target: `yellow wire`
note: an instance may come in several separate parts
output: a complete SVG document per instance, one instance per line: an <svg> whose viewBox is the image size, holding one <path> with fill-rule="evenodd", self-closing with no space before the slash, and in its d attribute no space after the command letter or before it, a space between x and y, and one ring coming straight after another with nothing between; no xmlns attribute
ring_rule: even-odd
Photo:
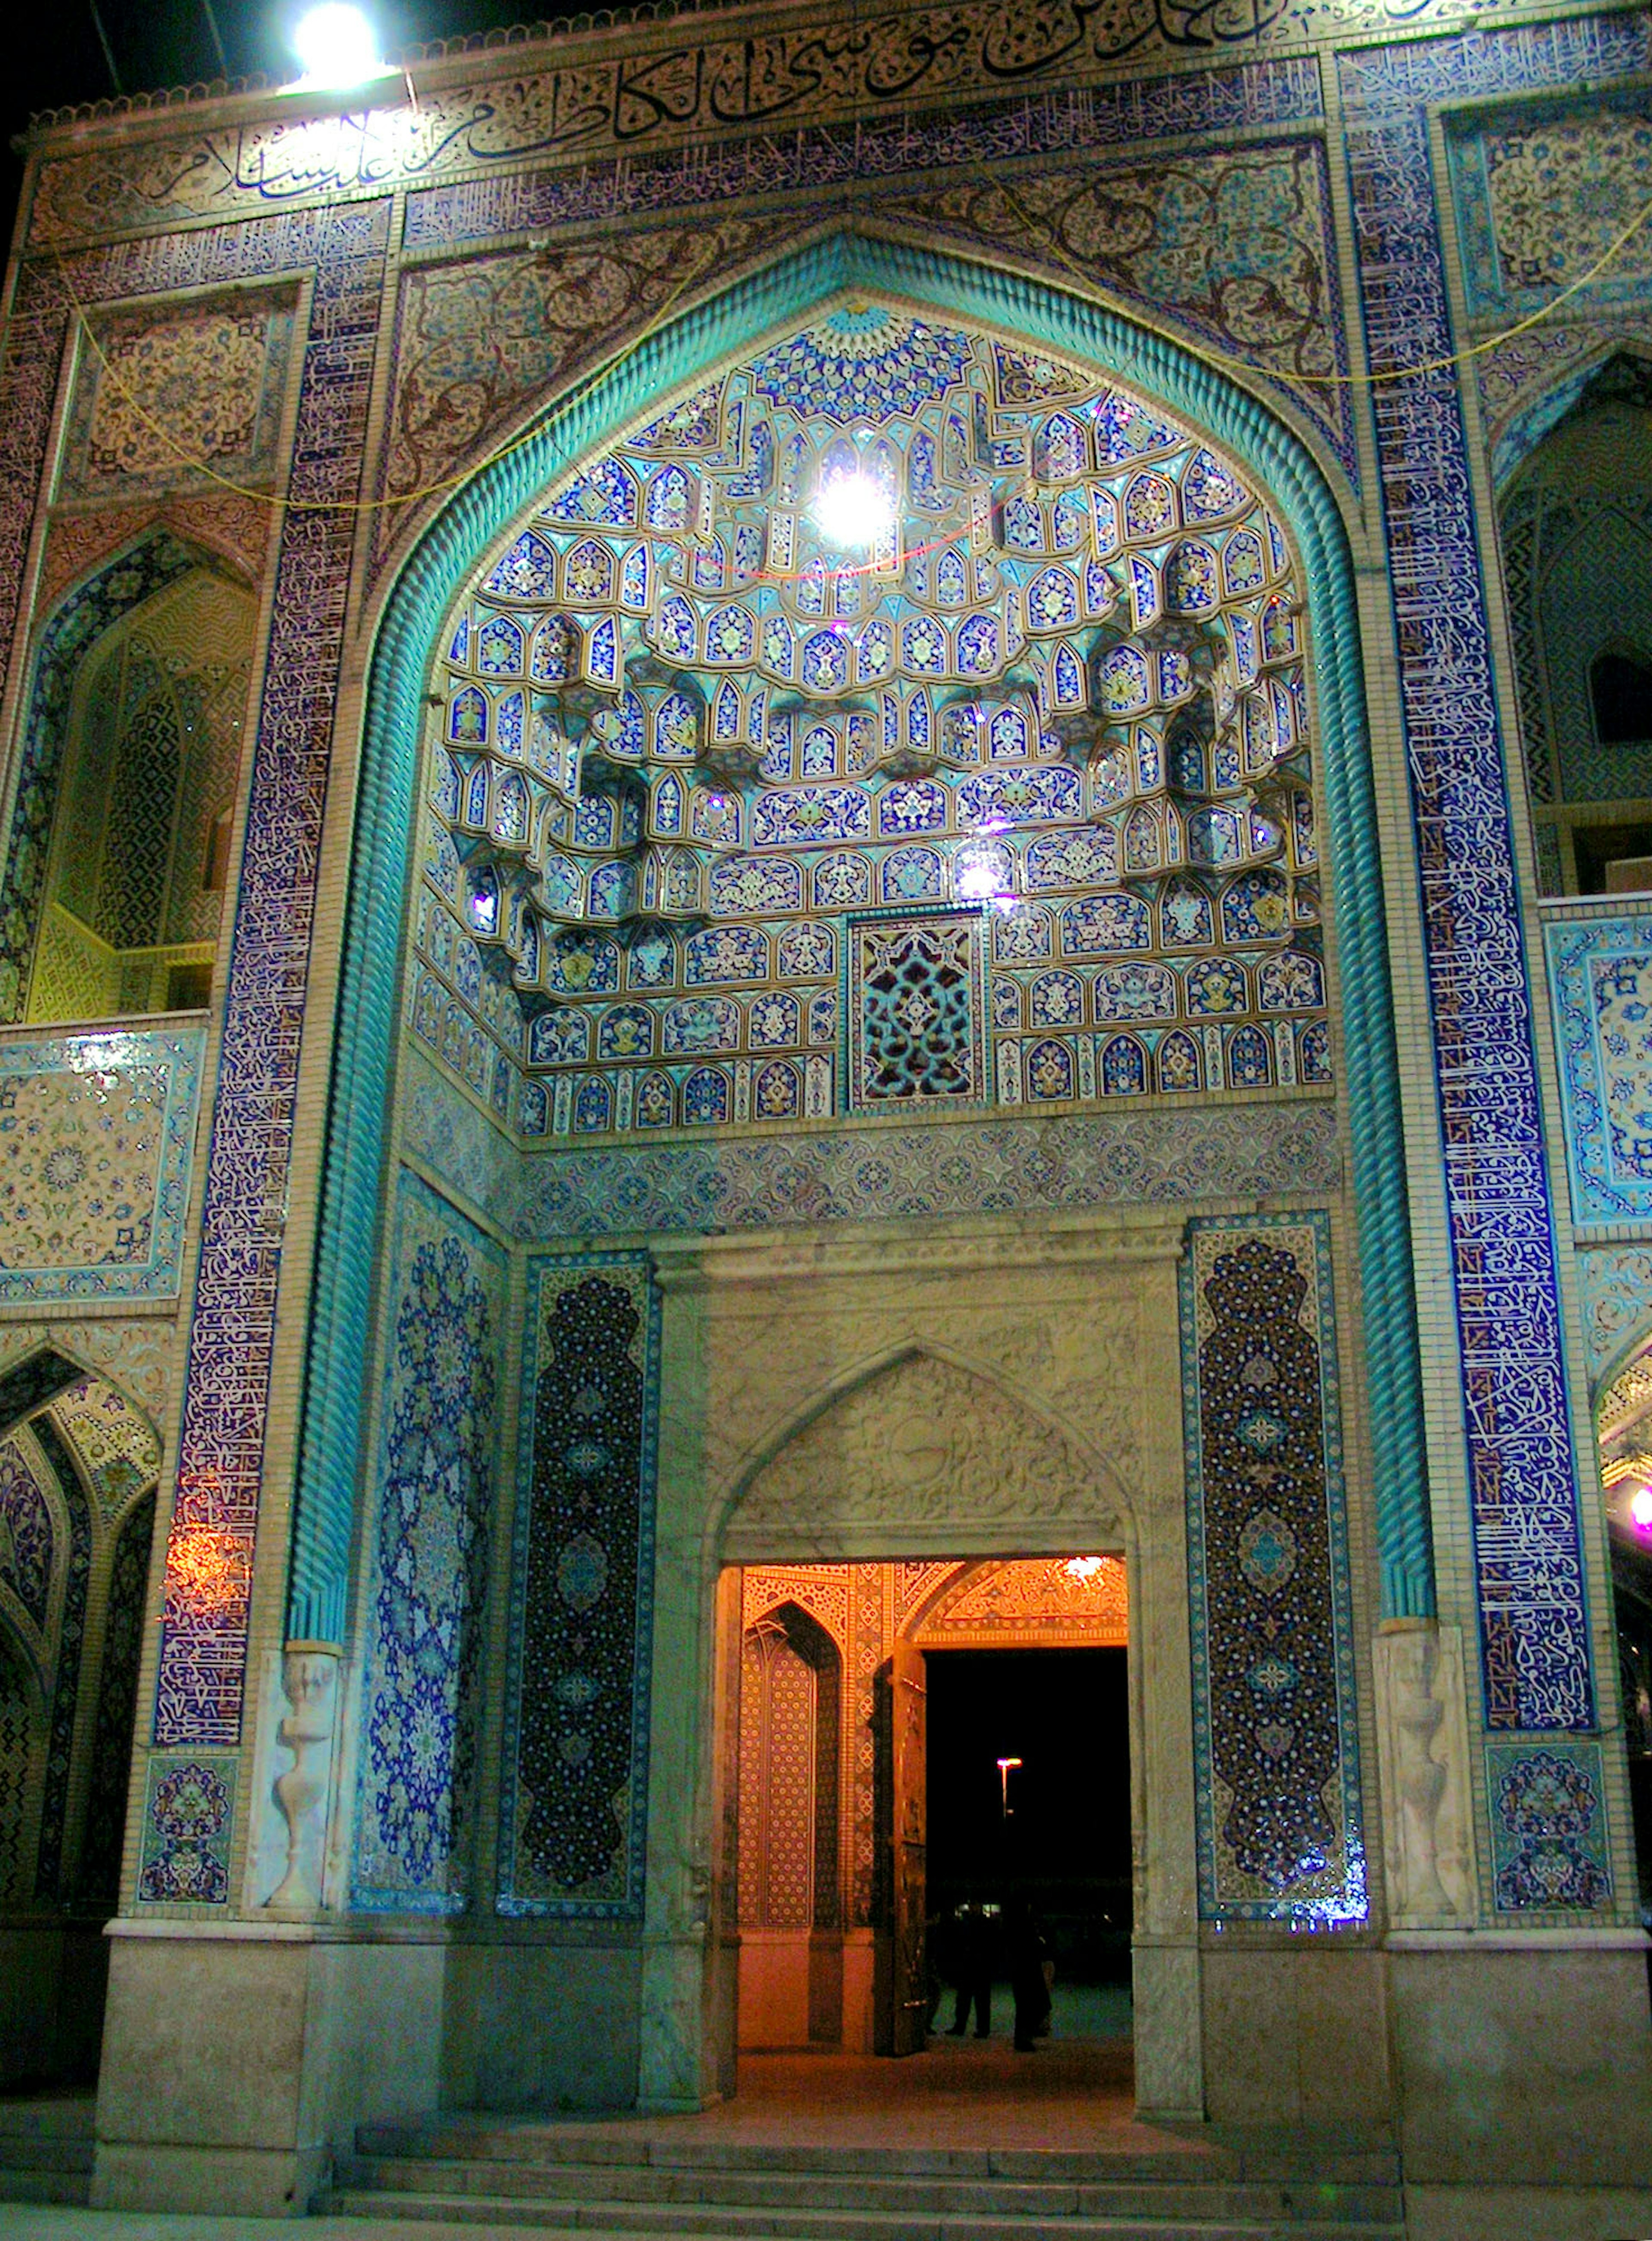
<svg viewBox="0 0 1652 2241"><path fill-rule="evenodd" d="M99 340L90 318L69 283L61 252L55 258L64 293L104 374L144 426L181 462L232 494L288 511L364 513L408 506L459 486L538 438L661 330L684 295L714 261L715 251L685 271L652 318L626 343L579 375L578 386L554 407L547 420L534 423L475 463L408 491L378 498L344 500L284 497L243 485L185 449L147 409L117 373ZM1134 325L1196 358L1201 363L1251 378L1256 376L1313 387L1370 388L1461 366L1534 329L1593 282L1615 258L1652 214L1649 198L1582 274L1546 304L1511 326L1458 352L1386 371L1318 374L1276 370L1213 349L1133 311L1122 314ZM1051 226L1035 222L1009 184L989 179L1030 232L1040 237L1048 253L1088 291L1094 284L1055 237Z"/></svg>

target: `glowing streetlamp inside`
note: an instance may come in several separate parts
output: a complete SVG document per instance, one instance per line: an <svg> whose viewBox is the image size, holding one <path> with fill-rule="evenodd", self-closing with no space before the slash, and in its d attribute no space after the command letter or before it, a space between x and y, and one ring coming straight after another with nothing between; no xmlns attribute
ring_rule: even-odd
<svg viewBox="0 0 1652 2241"><path fill-rule="evenodd" d="M894 510L890 496L872 477L859 470L834 473L823 481L812 506L813 518L825 540L841 548L870 547L894 526Z"/></svg>
<svg viewBox="0 0 1652 2241"><path fill-rule="evenodd" d="M1007 1803L1007 1785L1009 1771L1021 1768L1023 1762L1020 1757L1014 1756L999 1758L996 1762L1000 1773L1002 1816L1007 1820L1013 1812Z"/></svg>
<svg viewBox="0 0 1652 2241"><path fill-rule="evenodd" d="M1637 1528L1642 1530L1652 1530L1652 1488L1643 1487L1637 1489L1630 1498L1629 1511L1632 1521Z"/></svg>
<svg viewBox="0 0 1652 2241"><path fill-rule="evenodd" d="M306 90L344 90L391 73L379 55L377 35L364 11L340 0L326 0L304 14L292 34L292 45L304 70L300 86Z"/></svg>

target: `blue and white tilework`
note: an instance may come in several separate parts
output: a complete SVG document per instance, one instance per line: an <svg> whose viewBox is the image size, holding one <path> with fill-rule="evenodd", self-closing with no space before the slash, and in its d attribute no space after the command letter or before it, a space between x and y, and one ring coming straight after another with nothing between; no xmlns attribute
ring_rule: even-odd
<svg viewBox="0 0 1652 2241"><path fill-rule="evenodd" d="M1652 1218L1652 913L1546 925L1545 931L1565 1120L1573 1219L1577 1226Z"/></svg>
<svg viewBox="0 0 1652 2241"><path fill-rule="evenodd" d="M1495 1909L1499 1914L1590 1914L1611 1908L1614 1889L1603 1786L1601 1745L1589 1741L1556 1742L1540 1746L1503 1741L1486 1744L1486 1770Z"/></svg>
<svg viewBox="0 0 1652 2241"><path fill-rule="evenodd" d="M1463 423L1451 355L1455 347L1433 186L1428 104L1601 78L1646 64L1646 19L1623 15L1345 53L1339 57L1367 332L1374 371L1401 375L1374 390L1396 612L1401 688L1418 851L1458 1335L1465 1388L1486 1722L1493 1729L1588 1729L1595 1716L1552 1214L1548 1187L1530 994Z"/></svg>
<svg viewBox="0 0 1652 2241"><path fill-rule="evenodd" d="M655 1477L659 1405L659 1301L645 1253L534 1256L529 1269L496 1909L502 1915L639 1919L643 1905L653 1594Z"/></svg>
<svg viewBox="0 0 1652 2241"><path fill-rule="evenodd" d="M1652 1334L1652 1244L1625 1243L1590 1248L1577 1255L1589 1382L1597 1395L1602 1380L1622 1367L1633 1349Z"/></svg>
<svg viewBox="0 0 1652 2241"><path fill-rule="evenodd" d="M368 1629L362 1682L360 1763L351 1903L365 1910L447 1914L463 1910L472 1896L482 1660L497 1473L498 1368L507 1276L505 1251L405 1168L396 1184L386 1361L365 1598Z"/></svg>
<svg viewBox="0 0 1652 2241"><path fill-rule="evenodd" d="M788 1132L532 1151L502 1159L499 1139L474 1105L413 1055L405 1109L405 1148L510 1234L524 1241L799 1223L1116 1205L1166 1205L1341 1187L1342 1169L1334 1107L1317 1100L1118 1113L1055 1113L1044 1116L953 1116L943 1123L866 1126L831 1134Z"/></svg>
<svg viewBox="0 0 1652 2241"><path fill-rule="evenodd" d="M1363 1922L1368 1913L1338 1376L1328 1217L1309 1213L1237 1221L1194 1220L1180 1274L1200 1907L1205 1919L1288 1921L1322 1925Z"/></svg>
<svg viewBox="0 0 1652 2241"><path fill-rule="evenodd" d="M38 1304L175 1297L180 1287L182 1242L201 1087L204 1031L165 1029L12 1040L0 1037L0 1301Z"/></svg>

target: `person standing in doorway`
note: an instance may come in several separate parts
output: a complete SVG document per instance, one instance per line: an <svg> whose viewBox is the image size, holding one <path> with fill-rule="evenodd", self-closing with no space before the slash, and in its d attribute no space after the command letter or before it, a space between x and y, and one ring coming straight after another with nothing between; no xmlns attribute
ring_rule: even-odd
<svg viewBox="0 0 1652 2241"><path fill-rule="evenodd" d="M962 2037L966 2030L972 2005L975 2015L975 2037L986 2038L991 2036L991 2008L993 1954L991 1927L980 1904L971 1901L959 1910L953 1950L956 1995L954 2019L947 2035Z"/></svg>
<svg viewBox="0 0 1652 2241"><path fill-rule="evenodd" d="M1036 2038L1048 2030L1051 2006L1050 1981L1046 1970L1047 1945L1029 1903L1019 1901L1011 1916L1007 1947L1007 1957L1014 2008L1013 2048L1019 2051L1036 2051Z"/></svg>

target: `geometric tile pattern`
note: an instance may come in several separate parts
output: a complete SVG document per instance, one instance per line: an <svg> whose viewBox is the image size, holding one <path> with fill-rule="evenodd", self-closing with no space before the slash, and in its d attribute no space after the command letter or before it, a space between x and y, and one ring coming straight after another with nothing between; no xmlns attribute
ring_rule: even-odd
<svg viewBox="0 0 1652 2241"><path fill-rule="evenodd" d="M181 1281L180 1258L204 1054L204 1029L167 1029L0 1041L0 1300L39 1303L175 1296Z"/></svg>
<svg viewBox="0 0 1652 2241"><path fill-rule="evenodd" d="M157 528L98 570L50 616L40 635L22 734L20 760L6 848L7 907L0 918L0 1020L19 1020L29 995L72 706L86 657L116 624L195 566L195 556L166 530ZM33 489L14 452L0 442L0 552L9 537L14 545L33 509ZM15 604L16 586L0 565L0 627L9 628L8 612ZM50 392L30 399L40 425L31 431L43 443ZM62 344L48 323L33 338L33 347L46 351ZM14 334L21 380L29 367L22 334ZM13 324L27 324L27 287ZM19 399L8 398L15 423ZM12 565L23 566L20 550Z"/></svg>
<svg viewBox="0 0 1652 2241"><path fill-rule="evenodd" d="M35 1879L36 1904L50 1907L68 1899L70 1874L67 1855L76 1730L81 1702L93 1550L93 1522L87 1494L49 1411L41 1413L30 1424L37 1451L55 1479L70 1527L63 1600L57 1622L55 1670L50 1679L50 1704Z"/></svg>
<svg viewBox="0 0 1652 2241"><path fill-rule="evenodd" d="M1486 1743L1486 1769L1495 1906L1499 1914L1541 1912L1586 1913L1611 1907L1613 1883L1602 1781L1602 1754L1599 1743L1580 1740L1538 1746L1504 1741Z"/></svg>
<svg viewBox="0 0 1652 2241"><path fill-rule="evenodd" d="M497 1384L505 1281L504 1252L407 1169L399 1171L396 1193L380 1442L365 1590L366 1644L362 1692L359 1789L351 1903L367 1910L452 1914L469 1904L475 1838L475 1788L481 1713L479 1693L494 1510Z"/></svg>
<svg viewBox="0 0 1652 2241"><path fill-rule="evenodd" d="M109 1594L101 1656L84 1823L75 1881L77 1903L87 1907L116 1906L130 1779L137 1680L144 1641L150 1557L154 1526L155 1498L152 1493L136 1502L120 1529L109 1576Z"/></svg>
<svg viewBox="0 0 1652 2241"><path fill-rule="evenodd" d="M55 1531L51 1504L37 1475L35 1458L14 1435L0 1442L0 1579L40 1633L45 1632L56 1567Z"/></svg>
<svg viewBox="0 0 1652 2241"><path fill-rule="evenodd" d="M646 1254L536 1257L530 1262L507 1688L498 1908L500 1914L635 1918L642 1914L652 1617L659 1304Z"/></svg>
<svg viewBox="0 0 1652 2241"><path fill-rule="evenodd" d="M983 1094L984 992L981 919L975 912L849 921L852 1043L849 1094L852 1110L874 1110L892 1100L946 1098L978 1100Z"/></svg>
<svg viewBox="0 0 1652 2241"><path fill-rule="evenodd" d="M1563 1105L1574 1223L1580 1225L1652 1218L1652 914L1591 917L1571 923L1546 923L1545 933Z"/></svg>
<svg viewBox="0 0 1652 2241"><path fill-rule="evenodd" d="M1458 1332L1465 1388L1486 1721L1495 1729L1555 1731L1590 1728L1595 1711L1555 1260L1528 974L1464 431L1455 372L1405 370L1449 358L1455 346L1433 188L1425 103L1604 77L1645 64L1644 19L1604 17L1582 22L1507 29L1493 37L1376 48L1339 56L1368 338L1374 368L1400 376L1373 392L1395 577L1400 681L1418 847Z"/></svg>
<svg viewBox="0 0 1652 2241"><path fill-rule="evenodd" d="M526 1241L655 1230L764 1228L814 1221L873 1221L980 1210L1173 1202L1341 1187L1342 1167L1333 1106L1310 1100L1171 1111L950 1117L945 1125L888 1126L804 1135L777 1128L773 1134L538 1150L505 1161L498 1136L475 1107L432 1070L410 1060L405 1120L409 1149L510 1234Z"/></svg>
<svg viewBox="0 0 1652 2241"><path fill-rule="evenodd" d="M1368 1904L1353 1667L1351 1611L1328 1217L1308 1214L1192 1222L1190 1251L1180 1269L1201 1915L1206 1917L1350 1923L1367 1919Z"/></svg>

